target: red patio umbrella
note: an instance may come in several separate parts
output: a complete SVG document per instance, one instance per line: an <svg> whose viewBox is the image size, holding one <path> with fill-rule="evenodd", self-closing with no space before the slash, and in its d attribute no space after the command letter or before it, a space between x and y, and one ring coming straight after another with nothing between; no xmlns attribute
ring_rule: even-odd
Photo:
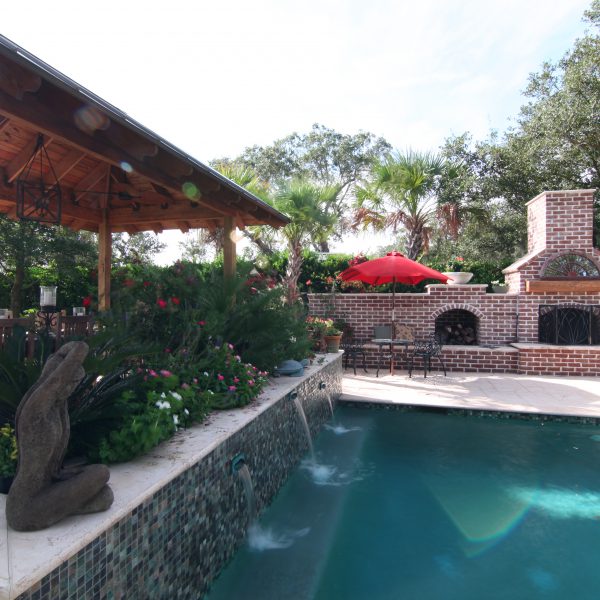
<svg viewBox="0 0 600 600"><path fill-rule="evenodd" d="M380 285L392 282L392 322L395 322L395 283L399 282L414 285L425 279L436 279L444 283L448 282L448 277L439 272L413 260L409 259L399 252L393 251L383 257L371 260L348 268L340 274L340 278L345 281L360 281L374 285Z"/></svg>

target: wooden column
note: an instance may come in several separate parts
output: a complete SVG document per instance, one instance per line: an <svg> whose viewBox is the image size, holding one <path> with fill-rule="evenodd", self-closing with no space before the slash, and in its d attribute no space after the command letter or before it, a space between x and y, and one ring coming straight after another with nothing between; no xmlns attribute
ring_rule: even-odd
<svg viewBox="0 0 600 600"><path fill-rule="evenodd" d="M224 240L223 244L224 260L224 277L233 277L236 272L236 244L232 237L235 230L233 217L224 217Z"/></svg>
<svg viewBox="0 0 600 600"><path fill-rule="evenodd" d="M112 245L112 240L111 229L108 220L108 210L104 209L103 220L99 227L99 234L98 238L99 246L98 273L98 302L100 311L106 311L110 309L110 296Z"/></svg>
<svg viewBox="0 0 600 600"><path fill-rule="evenodd" d="M108 195L101 200L102 221L99 225L98 243L99 247L98 272L98 299L99 311L103 312L110 309L111 277L112 244L112 234L109 220ZM106 191L110 193L110 165L107 170L106 183Z"/></svg>

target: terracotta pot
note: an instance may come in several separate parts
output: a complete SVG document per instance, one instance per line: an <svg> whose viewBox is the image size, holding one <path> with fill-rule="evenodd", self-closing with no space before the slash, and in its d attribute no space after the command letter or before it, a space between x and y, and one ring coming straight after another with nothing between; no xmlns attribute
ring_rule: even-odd
<svg viewBox="0 0 600 600"><path fill-rule="evenodd" d="M473 276L473 272L464 272L443 272L443 275L449 276L448 285L457 285L466 284L470 281Z"/></svg>
<svg viewBox="0 0 600 600"><path fill-rule="evenodd" d="M326 345L328 353L338 353L340 344L342 335L330 335L332 336L325 335L324 338Z"/></svg>

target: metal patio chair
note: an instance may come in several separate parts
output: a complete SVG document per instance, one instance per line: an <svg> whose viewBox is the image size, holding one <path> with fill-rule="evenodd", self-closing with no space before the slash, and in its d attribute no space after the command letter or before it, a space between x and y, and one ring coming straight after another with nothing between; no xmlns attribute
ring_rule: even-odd
<svg viewBox="0 0 600 600"><path fill-rule="evenodd" d="M427 340L415 340L413 343L413 348L408 358L408 363L409 377L412 377L412 373L416 359L421 359L424 371L424 377L427 377L427 371L431 371L431 358L437 358L443 370L445 376L447 376L445 365L441 356L442 344L440 340L434 336Z"/></svg>

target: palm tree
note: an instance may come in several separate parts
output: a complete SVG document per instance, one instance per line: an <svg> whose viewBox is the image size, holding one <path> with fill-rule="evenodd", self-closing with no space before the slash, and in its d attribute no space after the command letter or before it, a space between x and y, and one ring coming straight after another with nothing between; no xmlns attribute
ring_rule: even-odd
<svg viewBox="0 0 600 600"><path fill-rule="evenodd" d="M337 218L329 209L334 203L337 196L340 192L340 186L321 186L304 179L295 179L286 183L275 196L272 203L275 208L289 217L292 221L280 230L287 242L289 254L284 282L287 288L287 300L290 304L298 300L299 295L297 285L303 261L302 248L307 244L320 242L327 239L336 223Z"/></svg>
<svg viewBox="0 0 600 600"><path fill-rule="evenodd" d="M457 202L440 203L436 193L440 179L443 174L451 178L456 176L458 166L446 162L444 158L436 154L416 152L409 150L403 154L398 152L389 154L382 160L374 163L371 174L371 181L356 188L357 208L354 217L354 227L372 227L379 230L391 228L395 233L399 227L405 229L405 252L407 257L415 260L428 249L432 222L435 217L442 219L453 236L457 235L460 223L460 210Z"/></svg>

